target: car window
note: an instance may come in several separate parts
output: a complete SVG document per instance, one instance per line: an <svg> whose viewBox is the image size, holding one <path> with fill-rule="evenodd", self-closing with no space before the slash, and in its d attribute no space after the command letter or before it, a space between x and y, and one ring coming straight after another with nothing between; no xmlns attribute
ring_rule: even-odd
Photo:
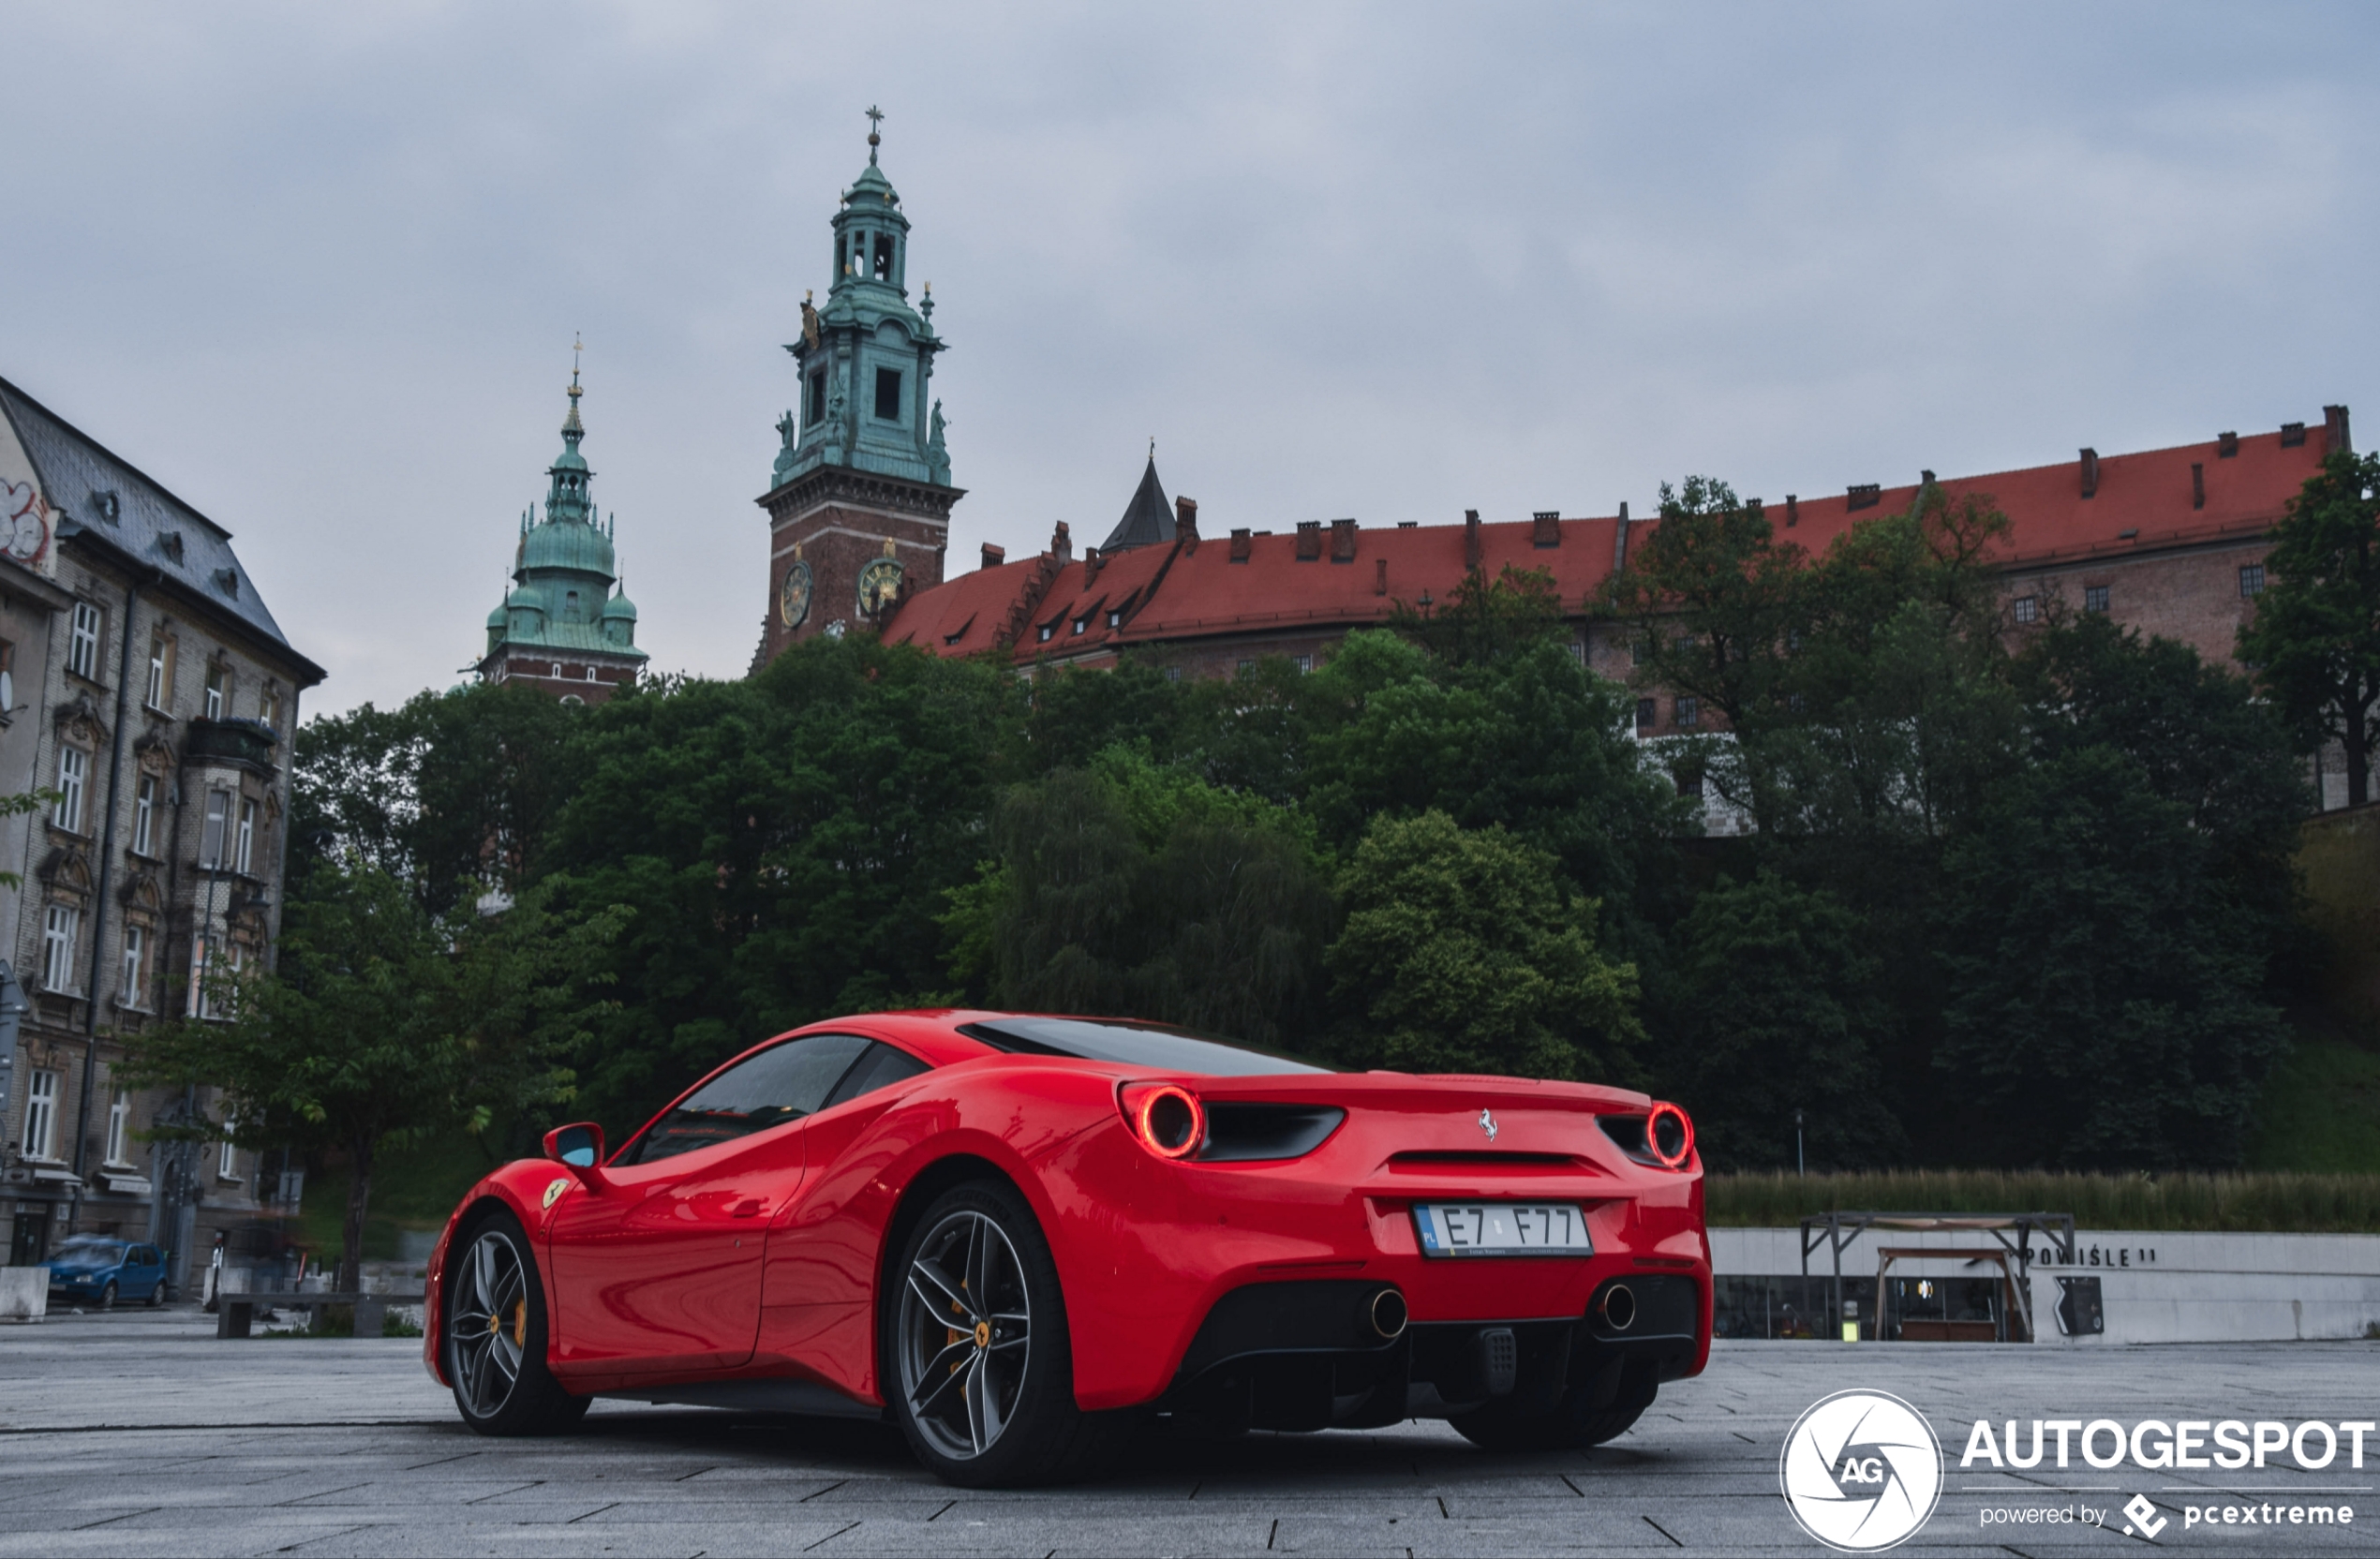
<svg viewBox="0 0 2380 1559"><path fill-rule="evenodd" d="M631 1162L648 1163L775 1127L807 1116L820 1107L870 1042L850 1034L821 1034L791 1040L764 1050L708 1081L672 1107L638 1143Z"/></svg>
<svg viewBox="0 0 2380 1559"><path fill-rule="evenodd" d="M1331 1068L1169 1027L1124 1021L1024 1017L1006 1017L962 1026L959 1032L1004 1051L1052 1054L1147 1066L1172 1072L1225 1076L1330 1072Z"/></svg>
<svg viewBox="0 0 2380 1559"><path fill-rule="evenodd" d="M930 1070L929 1064L893 1046L879 1042L872 1044L865 1056L843 1076L824 1107L829 1107Z"/></svg>

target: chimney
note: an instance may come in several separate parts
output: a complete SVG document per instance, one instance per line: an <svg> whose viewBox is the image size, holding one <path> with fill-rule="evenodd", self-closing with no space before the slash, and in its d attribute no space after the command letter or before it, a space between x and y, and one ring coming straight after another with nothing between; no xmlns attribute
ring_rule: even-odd
<svg viewBox="0 0 2380 1559"><path fill-rule="evenodd" d="M1612 572L1615 574L1621 572L1626 565L1629 519L1628 503L1624 500L1619 504L1615 530Z"/></svg>
<svg viewBox="0 0 2380 1559"><path fill-rule="evenodd" d="M1479 512L1475 510L1465 510L1465 556L1466 571L1477 571L1482 567L1482 548Z"/></svg>
<svg viewBox="0 0 2380 1559"><path fill-rule="evenodd" d="M1534 512L1533 545L1540 548L1558 547L1561 542L1558 526L1559 511L1546 512Z"/></svg>
<svg viewBox="0 0 2380 1559"><path fill-rule="evenodd" d="M982 545L982 568L988 570L1002 566L1004 562L1004 548L996 544L987 542Z"/></svg>
<svg viewBox="0 0 2380 1559"><path fill-rule="evenodd" d="M2204 510L2206 497L2204 467L2203 463L2193 463L2191 468L2192 474L2193 506L2194 510Z"/></svg>
<svg viewBox="0 0 2380 1559"><path fill-rule="evenodd" d="M1880 505L1882 489L1880 483L1864 483L1847 485L1847 511L1856 511Z"/></svg>
<svg viewBox="0 0 2380 1559"><path fill-rule="evenodd" d="M1357 549L1357 521L1353 517L1331 520L1331 561L1335 563L1351 563L1355 561Z"/></svg>
<svg viewBox="0 0 2380 1559"><path fill-rule="evenodd" d="M1798 504L1797 496L1789 493L1785 499L1786 512L1785 524L1788 528L1798 527Z"/></svg>
<svg viewBox="0 0 2380 1559"><path fill-rule="evenodd" d="M1067 522L1061 521L1056 523L1049 552L1059 566L1064 567L1073 561L1073 547Z"/></svg>
<svg viewBox="0 0 2380 1559"><path fill-rule="evenodd" d="M1376 560L1376 571L1375 592L1376 596L1386 596L1388 592L1388 559L1383 556Z"/></svg>
<svg viewBox="0 0 2380 1559"><path fill-rule="evenodd" d="M1197 500L1178 496L1175 501L1177 531L1177 538L1194 548L1199 540L1197 522Z"/></svg>
<svg viewBox="0 0 2380 1559"><path fill-rule="evenodd" d="M1097 547L1090 547L1085 549L1085 586L1096 578L1106 560Z"/></svg>
<svg viewBox="0 0 2380 1559"><path fill-rule="evenodd" d="M2086 447L2079 450L2080 465L2080 496L2087 499L2094 497L2098 482L2098 456L2093 449Z"/></svg>
<svg viewBox="0 0 2380 1559"><path fill-rule="evenodd" d="M2280 441L2282 447L2300 447L2305 443L2306 424L2301 422L2281 423Z"/></svg>
<svg viewBox="0 0 2380 1559"><path fill-rule="evenodd" d="M2218 457L2226 459L2236 457L2239 452L2239 434L2235 431L2227 431L2219 435L2218 445Z"/></svg>
<svg viewBox="0 0 2380 1559"><path fill-rule="evenodd" d="M1240 527L1230 530L1228 561L1232 563L1246 563L1250 560L1252 550L1252 533L1248 527Z"/></svg>
<svg viewBox="0 0 2380 1559"><path fill-rule="evenodd" d="M2325 406L2326 454L2353 453L2350 439L2348 408L2344 405Z"/></svg>
<svg viewBox="0 0 2380 1559"><path fill-rule="evenodd" d="M1296 542L1295 559L1301 561L1317 560L1321 555L1321 521L1299 521L1296 527Z"/></svg>

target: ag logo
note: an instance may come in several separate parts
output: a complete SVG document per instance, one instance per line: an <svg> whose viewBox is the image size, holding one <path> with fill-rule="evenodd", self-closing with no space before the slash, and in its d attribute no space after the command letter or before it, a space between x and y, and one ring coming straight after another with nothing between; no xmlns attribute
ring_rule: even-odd
<svg viewBox="0 0 2380 1559"><path fill-rule="evenodd" d="M1780 1488L1796 1521L1814 1539L1841 1552L1868 1552L1894 1547L1919 1530L1934 1512L1943 1479L1941 1449L1926 1418L1903 1400L1880 1391L1848 1390L1823 1398L1803 1414L1788 1434L1780 1460Z"/></svg>

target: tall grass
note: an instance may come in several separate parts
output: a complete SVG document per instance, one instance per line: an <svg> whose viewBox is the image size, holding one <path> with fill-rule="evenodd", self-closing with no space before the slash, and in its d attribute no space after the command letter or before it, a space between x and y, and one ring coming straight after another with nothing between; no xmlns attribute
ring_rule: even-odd
<svg viewBox="0 0 2380 1559"><path fill-rule="evenodd" d="M2267 1172L2234 1174L2175 1174L2157 1177L2035 1171L1913 1170L1798 1176L1786 1173L1715 1175L1706 1180L1706 1221L1717 1226L1792 1226L1803 1217L1833 1210L1956 1212L2071 1212L2084 1228L2245 1232L2380 1232L2380 1175Z"/></svg>

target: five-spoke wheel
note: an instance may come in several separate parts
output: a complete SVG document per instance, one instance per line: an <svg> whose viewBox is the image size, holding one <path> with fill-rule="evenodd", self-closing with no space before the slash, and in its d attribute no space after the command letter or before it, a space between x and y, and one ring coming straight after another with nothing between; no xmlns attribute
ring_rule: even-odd
<svg viewBox="0 0 2380 1559"><path fill-rule="evenodd" d="M550 1433L569 1426L585 1413L588 1401L565 1392L547 1369L544 1294L525 1234L511 1213L496 1210L472 1220L458 1235L449 1265L442 1322L443 1361L461 1415L471 1428L484 1433L509 1435Z"/></svg>
<svg viewBox="0 0 2380 1559"><path fill-rule="evenodd" d="M921 1433L945 1456L963 1461L985 1455L1010 1426L1032 1363L1032 1304L1023 1269L1007 1233L987 1213L969 1210L949 1212L929 1231L908 1267L899 1326L900 1384L910 1414Z"/></svg>
<svg viewBox="0 0 2380 1559"><path fill-rule="evenodd" d="M1125 1442L1115 1414L1084 1414L1074 1401L1072 1357L1056 1264L1030 1205L1012 1185L986 1180L947 1189L924 1207L886 1262L880 1322L880 1379L904 1435L928 1469L951 1481L977 1488L1081 1477Z"/></svg>

